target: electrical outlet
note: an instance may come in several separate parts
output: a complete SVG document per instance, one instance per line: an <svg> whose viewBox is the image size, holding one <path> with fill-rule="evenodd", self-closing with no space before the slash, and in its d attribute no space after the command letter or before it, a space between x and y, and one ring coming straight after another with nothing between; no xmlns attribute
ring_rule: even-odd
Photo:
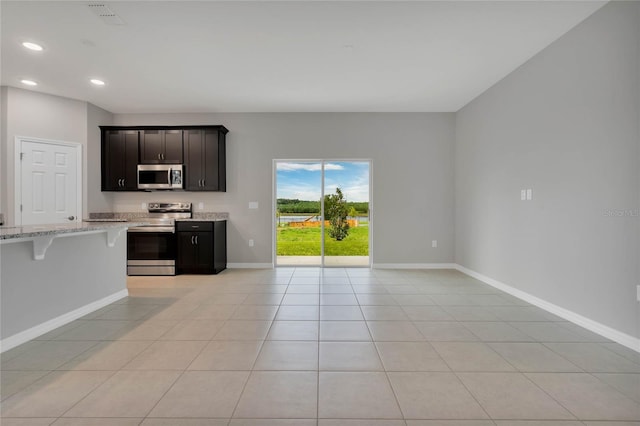
<svg viewBox="0 0 640 426"><path fill-rule="evenodd" d="M432 240L432 248L437 248L437 240Z"/></svg>
<svg viewBox="0 0 640 426"><path fill-rule="evenodd" d="M526 192L526 199L528 200L532 200L532 189L527 189Z"/></svg>
<svg viewBox="0 0 640 426"><path fill-rule="evenodd" d="M142 210L146 210L147 208L147 203L143 203L145 202L141 203L141 206Z"/></svg>
<svg viewBox="0 0 640 426"><path fill-rule="evenodd" d="M259 205L260 204L256 201L252 201L254 202L249 202L249 209L258 209Z"/></svg>
<svg viewBox="0 0 640 426"><path fill-rule="evenodd" d="M204 210L204 204L203 202L199 202L198 205L198 209L200 210Z"/></svg>
<svg viewBox="0 0 640 426"><path fill-rule="evenodd" d="M526 200L526 191L527 190L523 189L521 191L521 199L522 201Z"/></svg>
<svg viewBox="0 0 640 426"><path fill-rule="evenodd" d="M640 303L640 285L638 285L637 288L637 299Z"/></svg>
<svg viewBox="0 0 640 426"><path fill-rule="evenodd" d="M252 247L254 246L254 241L255 240L251 239L249 241L249 246Z"/></svg>

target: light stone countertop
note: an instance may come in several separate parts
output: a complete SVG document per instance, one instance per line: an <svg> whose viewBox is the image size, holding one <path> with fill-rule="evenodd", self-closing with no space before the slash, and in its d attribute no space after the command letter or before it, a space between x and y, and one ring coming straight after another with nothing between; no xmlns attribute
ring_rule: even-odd
<svg viewBox="0 0 640 426"><path fill-rule="evenodd" d="M90 220L122 220L133 221L131 220L142 221L149 216L144 212L120 212L116 213L89 213ZM176 221L216 221L229 220L229 213L225 212L193 212L192 218L186 218L176 219Z"/></svg>
<svg viewBox="0 0 640 426"><path fill-rule="evenodd" d="M76 222L65 224L34 225L20 226L0 226L0 240L8 240L24 238L30 238L46 236L55 236L55 235L76 233L98 231L107 231L111 229L126 228L136 226L140 226L145 224L144 219L140 219L135 222L115 222L111 221L107 222Z"/></svg>

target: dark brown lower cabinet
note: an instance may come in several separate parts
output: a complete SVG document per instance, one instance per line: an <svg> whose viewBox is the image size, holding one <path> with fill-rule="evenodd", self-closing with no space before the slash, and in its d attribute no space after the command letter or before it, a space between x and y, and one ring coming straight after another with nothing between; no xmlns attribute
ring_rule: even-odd
<svg viewBox="0 0 640 426"><path fill-rule="evenodd" d="M226 221L180 221L176 223L178 249L177 258L177 274L216 274L227 268L226 267L227 260L226 255Z"/></svg>

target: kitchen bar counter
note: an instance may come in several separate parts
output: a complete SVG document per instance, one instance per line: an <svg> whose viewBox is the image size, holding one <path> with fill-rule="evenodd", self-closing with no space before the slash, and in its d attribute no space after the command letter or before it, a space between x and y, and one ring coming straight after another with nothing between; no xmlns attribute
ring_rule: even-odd
<svg viewBox="0 0 640 426"><path fill-rule="evenodd" d="M144 224L144 218L135 222L109 221L76 222L65 224L33 225L9 227L0 226L0 243L12 242L7 240L29 238L49 236L59 236L63 234L86 232L97 232L129 228L127 227L138 226Z"/></svg>
<svg viewBox="0 0 640 426"><path fill-rule="evenodd" d="M128 295L126 280L127 227L144 224L144 220L133 222L79 222L67 224L9 227L0 227L0 322L0 353L8 350L114 302Z"/></svg>

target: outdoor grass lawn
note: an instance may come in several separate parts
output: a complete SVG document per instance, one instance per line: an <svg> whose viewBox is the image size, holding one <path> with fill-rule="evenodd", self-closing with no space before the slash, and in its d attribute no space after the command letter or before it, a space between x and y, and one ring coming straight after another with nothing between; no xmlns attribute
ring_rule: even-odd
<svg viewBox="0 0 640 426"><path fill-rule="evenodd" d="M277 256L320 256L320 251L321 239L320 228L296 228L282 227L277 229ZM330 237L328 233L328 229L325 229L325 256L368 256L369 227L365 225L349 229L349 235L341 241L337 241Z"/></svg>

